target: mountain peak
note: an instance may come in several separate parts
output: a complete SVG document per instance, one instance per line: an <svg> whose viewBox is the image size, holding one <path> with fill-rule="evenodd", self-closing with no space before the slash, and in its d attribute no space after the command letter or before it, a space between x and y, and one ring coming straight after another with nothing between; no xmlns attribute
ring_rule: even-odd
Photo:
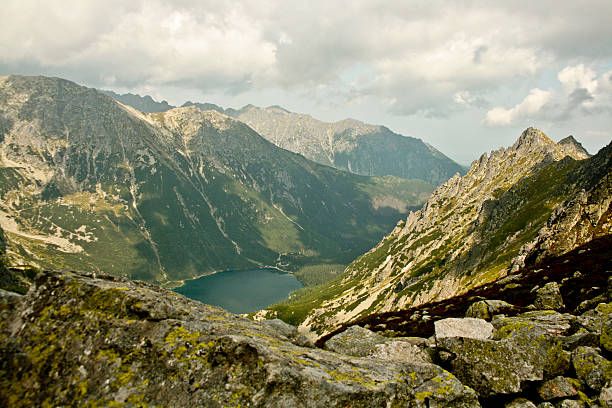
<svg viewBox="0 0 612 408"><path fill-rule="evenodd" d="M582 145L582 144L573 137L573 135L569 135L569 136L559 141L557 144L560 147L565 151L569 153L573 153L572 156L576 157L580 157L581 159L585 159L591 156L588 152Z"/></svg>
<svg viewBox="0 0 612 408"><path fill-rule="evenodd" d="M554 142L540 130L534 127L530 127L523 131L518 139L513 146L513 149L518 150L526 149L527 150L532 150L535 148L547 146L554 145Z"/></svg>

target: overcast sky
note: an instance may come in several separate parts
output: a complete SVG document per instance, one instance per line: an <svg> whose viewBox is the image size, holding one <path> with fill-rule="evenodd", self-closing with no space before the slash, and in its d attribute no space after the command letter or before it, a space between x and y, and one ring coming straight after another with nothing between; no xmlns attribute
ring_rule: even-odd
<svg viewBox="0 0 612 408"><path fill-rule="evenodd" d="M461 163L468 163L485 151L512 144L524 128L535 125L556 141L572 133L592 154L612 140L612 0L447 1L373 0L248 1L166 0L127 1L47 0L3 0L0 16L0 74L20 73L60 76L88 86L144 94L180 106L184 101L211 102L234 109L249 103L259 106L277 105L330 122L349 117L386 126L399 133L419 137Z"/></svg>

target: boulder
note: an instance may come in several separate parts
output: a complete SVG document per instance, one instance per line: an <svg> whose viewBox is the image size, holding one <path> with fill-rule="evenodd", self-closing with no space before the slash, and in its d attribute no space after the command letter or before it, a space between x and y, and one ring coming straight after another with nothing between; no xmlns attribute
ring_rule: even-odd
<svg viewBox="0 0 612 408"><path fill-rule="evenodd" d="M299 333L296 327L285 322L279 319L269 319L267 320L262 320L261 323L262 324L276 331L276 332L290 340L293 343L297 345L307 347L314 348L312 341L305 336Z"/></svg>
<svg viewBox="0 0 612 408"><path fill-rule="evenodd" d="M577 400L566 399L557 404L558 408L586 408L585 403L581 401Z"/></svg>
<svg viewBox="0 0 612 408"><path fill-rule="evenodd" d="M465 384L475 389L481 397L487 398L499 394L510 394L520 392L524 382L545 380L564 374L570 368L570 353L564 351L560 339L535 324L520 323L513 326L512 330L508 329L501 340L478 339L451 337L439 339L437 344L441 350L449 353L454 357L450 359L450 370Z"/></svg>
<svg viewBox="0 0 612 408"><path fill-rule="evenodd" d="M364 357L368 355L374 350L374 346L378 344L383 344L388 343L389 339L360 326L354 325L327 340L324 347L327 350L352 356L360 357Z"/></svg>
<svg viewBox="0 0 612 408"><path fill-rule="evenodd" d="M376 344L373 349L368 355L368 357L383 360L404 362L413 363L433 363L431 356L423 349L408 342L399 340L393 340L389 342L381 344Z"/></svg>
<svg viewBox="0 0 612 408"><path fill-rule="evenodd" d="M530 331L536 331L539 333L556 336L565 335L571 333L577 324L577 318L570 314L563 314L553 311L530 311L511 317L502 317L496 318L491 322L497 330L495 334L495 338L505 338L518 329L519 331L525 328L530 328Z"/></svg>
<svg viewBox="0 0 612 408"><path fill-rule="evenodd" d="M576 380L560 376L556 377L543 383L538 389L538 393L541 399L546 401L577 396L579 389L579 385Z"/></svg>
<svg viewBox="0 0 612 408"><path fill-rule="evenodd" d="M561 310L565 308L565 306L560 292L559 285L555 282L549 282L541 288L536 291L536 298L534 302L534 306L538 309L545 310Z"/></svg>
<svg viewBox="0 0 612 408"><path fill-rule="evenodd" d="M477 318L486 320L490 320L494 315L499 314L506 313L515 309L515 307L511 304L501 300L483 300L472 303L466 312L465 317Z"/></svg>
<svg viewBox="0 0 612 408"><path fill-rule="evenodd" d="M600 404L602 408L612 408L612 382L609 382L605 384L605 385L602 389L599 396L599 404Z"/></svg>
<svg viewBox="0 0 612 408"><path fill-rule="evenodd" d="M517 398L515 399L509 403L505 404L504 408L536 408L536 405L532 402L524 398Z"/></svg>
<svg viewBox="0 0 612 408"><path fill-rule="evenodd" d="M612 317L606 320L602 325L601 330L600 341L600 345L602 349L612 353Z"/></svg>
<svg viewBox="0 0 612 408"><path fill-rule="evenodd" d="M273 328L184 297L158 286L116 278L70 273L46 272L38 275L33 287L14 310L0 312L0 406L20 407L39 406L192 406L215 407L229 406L270 407L377 407L396 406L479 407L476 394L448 372L433 364L402 363L355 357L295 345Z"/></svg>
<svg viewBox="0 0 612 408"><path fill-rule="evenodd" d="M450 337L459 337L477 339L491 339L494 329L492 324L482 319L474 318L448 318L446 319L439 320L434 323L435 329L435 336L437 340Z"/></svg>
<svg viewBox="0 0 612 408"><path fill-rule="evenodd" d="M543 402L539 404L538 404L536 408L555 408L553 404L549 402Z"/></svg>
<svg viewBox="0 0 612 408"><path fill-rule="evenodd" d="M598 353L596 349L589 347L582 346L575 349L572 353L571 361L574 369L579 380L595 391L600 391L606 383L612 380L612 362L608 361Z"/></svg>

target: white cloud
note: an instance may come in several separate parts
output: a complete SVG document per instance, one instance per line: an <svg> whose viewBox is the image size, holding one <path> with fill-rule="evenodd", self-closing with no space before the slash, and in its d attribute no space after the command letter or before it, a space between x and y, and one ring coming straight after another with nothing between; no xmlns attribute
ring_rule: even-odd
<svg viewBox="0 0 612 408"><path fill-rule="evenodd" d="M283 89L339 104L369 96L391 102L388 108L401 115L420 113L433 116L447 115L455 111L485 106L485 100L502 85L534 77L553 64L572 60L590 62L612 55L612 27L607 20L612 13L612 3L607 0L588 0L577 4L550 0L505 2L474 0L468 2L383 0L328 1L238 0L223 2L209 0L145 1L127 2L120 0L97 1L91 0L4 0L0 17L0 71L61 75L90 85L141 88L162 86L234 93L250 90ZM589 81L589 71L560 73L560 80L572 87L575 81ZM357 81L349 73L361 68L368 72ZM594 92L583 83L579 88Z"/></svg>
<svg viewBox="0 0 612 408"><path fill-rule="evenodd" d="M554 121L566 121L574 115L586 116L607 111L612 112L612 71L607 72L598 77L595 71L580 64L575 66L567 66L557 74L560 86L548 90L532 89L522 102L509 109L498 107L489 110L483 123L489 126L507 126L523 122L527 120Z"/></svg>

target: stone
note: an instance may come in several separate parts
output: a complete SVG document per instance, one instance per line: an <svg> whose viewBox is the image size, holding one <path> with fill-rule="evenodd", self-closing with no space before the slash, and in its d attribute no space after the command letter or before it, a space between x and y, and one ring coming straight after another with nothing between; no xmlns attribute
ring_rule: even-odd
<svg viewBox="0 0 612 408"><path fill-rule="evenodd" d="M566 399L557 404L558 408L586 408L584 402L577 400Z"/></svg>
<svg viewBox="0 0 612 408"><path fill-rule="evenodd" d="M357 357L364 357L370 354L374 349L375 345L387 343L390 340L370 330L357 325L355 325L332 337L326 341L324 348L331 351Z"/></svg>
<svg viewBox="0 0 612 408"><path fill-rule="evenodd" d="M354 357L319 349L299 347L271 327L186 298L171 291L146 283L102 276L97 278L77 273L44 272L38 275L31 289L14 310L0 312L0 406L127 406L216 407L227 406L320 408L406 406L479 407L477 395L447 371L433 364L396 362ZM162 315L166 305L166 319L150 318Z"/></svg>
<svg viewBox="0 0 612 408"><path fill-rule="evenodd" d="M472 318L448 318L434 322L435 328L435 336L437 340L449 337L459 337L477 339L491 339L494 329L492 324L482 319Z"/></svg>
<svg viewBox="0 0 612 408"><path fill-rule="evenodd" d="M486 320L491 320L492 317L497 314L503 314L513 310L515 307L511 304L507 302L500 300L483 300L472 303L466 312L465 317L478 318Z"/></svg>
<svg viewBox="0 0 612 408"><path fill-rule="evenodd" d="M368 357L383 360L403 362L414 363L433 363L431 356L424 350L419 347L404 341L393 340L387 343L380 344L376 344L373 349L368 355Z"/></svg>
<svg viewBox="0 0 612 408"><path fill-rule="evenodd" d="M538 309L545 310L561 310L565 308L565 306L560 292L559 285L555 282L549 282L541 288L536 291L536 298L534 302L534 306Z"/></svg>
<svg viewBox="0 0 612 408"><path fill-rule="evenodd" d="M560 376L558 376L542 384L538 389L538 393L541 398L546 401L562 398L578 396L578 385L576 380Z"/></svg>
<svg viewBox="0 0 612 408"><path fill-rule="evenodd" d="M608 381L612 380L612 362L608 361L598 353L596 349L589 347L582 346L575 349L572 353L572 364L579 380L595 391L599 392Z"/></svg>
<svg viewBox="0 0 612 408"><path fill-rule="evenodd" d="M536 408L536 405L532 402L527 399L523 398L517 398L515 399L509 403L505 404L504 408Z"/></svg>
<svg viewBox="0 0 612 408"><path fill-rule="evenodd" d="M612 408L612 382L607 382L601 391L598 400L599 400L599 404L604 408Z"/></svg>
<svg viewBox="0 0 612 408"><path fill-rule="evenodd" d="M522 323L506 331L504 336L501 340L478 339L451 337L439 339L438 344L440 350L451 353L454 357L448 362L451 372L457 376L461 382L475 389L480 396L486 398L500 394L510 394L521 392L522 382L546 380L566 373L570 366L570 360L571 354L563 349L560 339L534 324Z"/></svg>
<svg viewBox="0 0 612 408"><path fill-rule="evenodd" d="M602 349L612 353L612 318L608 318L603 324L601 330L600 341L600 345Z"/></svg>
<svg viewBox="0 0 612 408"><path fill-rule="evenodd" d="M573 328L577 325L577 318L570 314L562 314L555 311L530 311L511 317L503 317L494 319L491 323L497 329L494 338L505 338L517 329L529 327L539 332L557 336L571 333Z"/></svg>
<svg viewBox="0 0 612 408"><path fill-rule="evenodd" d="M555 408L553 404L549 402L543 402L539 404L538 404L536 408Z"/></svg>
<svg viewBox="0 0 612 408"><path fill-rule="evenodd" d="M22 295L6 290L0 289L0 311L5 310L13 310L17 304L18 304L22 297ZM0 273L2 273L1 269Z"/></svg>
<svg viewBox="0 0 612 408"><path fill-rule="evenodd" d="M598 347L600 342L600 337L596 333L590 332L582 328L578 332L572 335L563 337L562 341L564 349L571 351L580 346Z"/></svg>
<svg viewBox="0 0 612 408"><path fill-rule="evenodd" d="M276 318L276 319L261 320L262 324L273 329L278 333L288 338L294 338L298 336L298 332L296 327Z"/></svg>

